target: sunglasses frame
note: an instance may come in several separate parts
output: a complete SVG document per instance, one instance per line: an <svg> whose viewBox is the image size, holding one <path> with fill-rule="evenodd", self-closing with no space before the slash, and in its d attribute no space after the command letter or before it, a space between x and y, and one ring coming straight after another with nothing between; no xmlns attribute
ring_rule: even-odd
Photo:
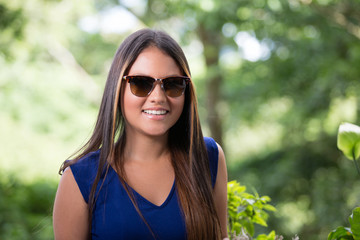
<svg viewBox="0 0 360 240"><path fill-rule="evenodd" d="M132 75L125 75L127 76L123 76L123 80L126 80L129 84L131 79L132 78L136 77L140 77L152 79L155 81L152 83L152 87L150 91L144 96L139 96L135 94L131 88L131 83L130 85L130 89L133 95L137 96L138 97L145 97L149 96L154 89L156 84L156 82L160 82L161 89L163 90L166 96L171 97L173 96L168 96L165 89L164 88L164 81L169 78L183 78L181 79L185 80L185 87L180 95L174 97L179 97L184 94L186 87L187 84L191 81L190 78L191 77L183 76L170 76L163 78L155 78L148 76L139 75L135 75L131 76Z"/></svg>

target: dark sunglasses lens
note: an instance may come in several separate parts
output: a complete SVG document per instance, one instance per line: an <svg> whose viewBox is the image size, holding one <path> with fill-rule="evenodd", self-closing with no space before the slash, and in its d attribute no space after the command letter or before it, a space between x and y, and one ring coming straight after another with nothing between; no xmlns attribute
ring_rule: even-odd
<svg viewBox="0 0 360 240"><path fill-rule="evenodd" d="M179 77L170 77L163 80L163 86L167 96L172 97L178 97L182 95L183 94L186 87L186 82L185 78Z"/></svg>
<svg viewBox="0 0 360 240"><path fill-rule="evenodd" d="M144 97L148 95L152 89L154 81L155 80L149 77L135 76L134 76L129 79L130 86L131 92L135 95L140 97Z"/></svg>

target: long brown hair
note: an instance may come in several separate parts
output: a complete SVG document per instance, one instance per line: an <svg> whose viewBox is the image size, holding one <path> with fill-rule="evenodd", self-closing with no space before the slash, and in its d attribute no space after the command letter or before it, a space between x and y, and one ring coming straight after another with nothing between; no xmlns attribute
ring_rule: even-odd
<svg viewBox="0 0 360 240"><path fill-rule="evenodd" d="M116 53L109 72L95 128L89 141L79 150L75 159L71 161L65 161L60 169L60 174L67 168L89 153L101 149L100 153L98 171L89 196L89 218L90 224L97 196L96 187L103 184L104 180L102 173L108 170L112 161L123 184L126 180L124 168L123 154L126 141L126 132L124 126L124 119L121 109L121 96L124 83L121 78L127 74L140 53L149 46L155 46L174 59L184 75L191 77L189 67L185 56L180 46L167 33L150 29L142 29L132 34L122 42ZM176 187L179 201L186 224L187 236L188 240L211 239L221 239L221 230L212 194L212 188L208 158L200 124L197 107L197 101L193 84L191 80L185 91L185 99L183 111L179 119L169 131L168 138L168 144L171 154L171 159L175 174ZM126 189L139 214L148 226L136 204L130 190Z"/></svg>

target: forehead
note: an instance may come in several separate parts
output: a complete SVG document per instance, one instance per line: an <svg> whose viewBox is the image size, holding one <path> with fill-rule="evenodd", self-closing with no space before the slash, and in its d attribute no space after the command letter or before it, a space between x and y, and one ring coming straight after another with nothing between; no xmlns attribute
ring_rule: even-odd
<svg viewBox="0 0 360 240"><path fill-rule="evenodd" d="M131 75L143 75L150 76L158 78L162 78L168 76L177 75L181 75L181 71L175 60L163 51L156 47L150 46L142 51L137 58L131 67L128 74Z"/></svg>

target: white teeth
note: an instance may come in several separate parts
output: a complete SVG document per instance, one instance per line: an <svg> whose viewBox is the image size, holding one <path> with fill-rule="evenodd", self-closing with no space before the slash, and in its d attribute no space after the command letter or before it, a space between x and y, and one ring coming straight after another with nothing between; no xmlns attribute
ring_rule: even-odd
<svg viewBox="0 0 360 240"><path fill-rule="evenodd" d="M166 114L167 111L165 110L144 110L145 113L155 115L162 115Z"/></svg>

